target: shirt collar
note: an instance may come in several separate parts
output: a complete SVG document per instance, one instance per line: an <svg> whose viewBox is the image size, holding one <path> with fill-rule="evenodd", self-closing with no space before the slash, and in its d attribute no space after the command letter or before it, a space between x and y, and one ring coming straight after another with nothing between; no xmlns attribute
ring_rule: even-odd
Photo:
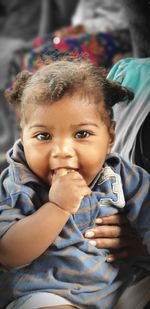
<svg viewBox="0 0 150 309"><path fill-rule="evenodd" d="M39 183L40 181L36 175L30 170L26 161L21 140L20 139L16 141L13 147L13 148L10 149L7 154L7 160L9 164L10 177L11 177L13 181L17 184L26 184L30 182L34 182Z"/></svg>
<svg viewBox="0 0 150 309"><path fill-rule="evenodd" d="M102 168L98 173L89 186L91 190L94 190L94 188L97 184L98 183L100 178L101 178L101 176L103 173L104 168L107 166L112 166L110 167L115 168L118 164L120 162L120 158L118 154L114 153L110 153L112 154L107 155L105 162Z"/></svg>

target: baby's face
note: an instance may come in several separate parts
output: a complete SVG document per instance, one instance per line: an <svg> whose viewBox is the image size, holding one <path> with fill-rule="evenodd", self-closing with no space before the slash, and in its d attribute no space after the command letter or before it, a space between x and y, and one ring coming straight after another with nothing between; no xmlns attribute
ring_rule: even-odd
<svg viewBox="0 0 150 309"><path fill-rule="evenodd" d="M83 177L89 186L90 184L102 167L106 156L110 152L114 137L114 131L113 126L110 128L103 122L95 104L89 104L89 100L76 95L71 97L67 96L52 104L35 105L29 104L27 112L28 119L23 127L22 138L26 159L30 169L46 183L51 184L53 174L60 168L64 168L67 170L77 170Z"/></svg>

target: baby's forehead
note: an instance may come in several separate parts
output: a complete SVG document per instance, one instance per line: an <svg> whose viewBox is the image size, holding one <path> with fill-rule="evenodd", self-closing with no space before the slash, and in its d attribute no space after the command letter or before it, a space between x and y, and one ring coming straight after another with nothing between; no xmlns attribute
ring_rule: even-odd
<svg viewBox="0 0 150 309"><path fill-rule="evenodd" d="M104 118L107 118L105 114L107 113L102 100L100 99L97 103L93 98L93 96L84 96L80 93L75 93L75 92L71 95L65 94L61 99L53 101L49 100L49 98L43 98L38 95L34 93L32 93L32 99L30 98L28 102L24 104L24 106L22 110L22 123L24 124L28 123L29 119L31 119L32 115L37 116L36 113L39 115L45 115L46 117L50 117L49 119L54 116L54 119L55 119L59 118L58 114L60 114L60 109L62 114L65 114L66 120L69 119L75 120L74 117L85 119L94 119L91 117L98 117L98 119L103 121ZM79 111L76 113L77 109ZM59 120L56 121L60 121L61 117Z"/></svg>
<svg viewBox="0 0 150 309"><path fill-rule="evenodd" d="M80 98L81 100L85 99L87 102L100 105L99 104L105 101L104 100L104 99L102 91L95 91L97 90L89 87L85 87L81 84L76 87L74 87L74 86L62 89L61 86L55 89L51 89L51 87L46 83L40 83L38 84L32 84L27 87L24 92L23 98L22 98L25 104L27 103L38 104L47 104L47 102L52 103L56 102L62 98L67 96Z"/></svg>

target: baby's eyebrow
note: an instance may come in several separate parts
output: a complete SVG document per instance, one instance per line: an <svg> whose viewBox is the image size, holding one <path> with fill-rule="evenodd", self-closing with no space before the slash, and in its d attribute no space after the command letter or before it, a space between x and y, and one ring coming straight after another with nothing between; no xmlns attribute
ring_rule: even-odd
<svg viewBox="0 0 150 309"><path fill-rule="evenodd" d="M83 127L92 126L96 128L99 128L99 125L95 123L91 122L87 122L85 123L85 122L83 123L71 124L70 128L71 127L73 129L78 129L76 128ZM44 128L46 130L53 130L54 128L54 126L49 126L38 123L36 125L36 123L34 124L29 126L29 129L39 128L43 129Z"/></svg>
<svg viewBox="0 0 150 309"><path fill-rule="evenodd" d="M32 125L28 128L41 127L46 127L43 125L39 124L35 124L33 125Z"/></svg>
<svg viewBox="0 0 150 309"><path fill-rule="evenodd" d="M34 124L30 126L29 125L29 129L36 128L40 128L49 129L53 129L52 125L51 127L49 127L45 125L40 124L36 123L38 124Z"/></svg>
<svg viewBox="0 0 150 309"><path fill-rule="evenodd" d="M72 124L71 127L75 127L76 129L76 127L85 126L93 126L98 128L99 127L98 124L89 122L85 123Z"/></svg>

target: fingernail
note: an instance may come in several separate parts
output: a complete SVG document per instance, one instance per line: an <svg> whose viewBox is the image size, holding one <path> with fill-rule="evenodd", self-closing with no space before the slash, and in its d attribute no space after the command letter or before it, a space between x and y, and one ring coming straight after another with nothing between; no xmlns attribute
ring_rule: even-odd
<svg viewBox="0 0 150 309"><path fill-rule="evenodd" d="M103 222L101 218L97 218L96 221L96 223L101 224Z"/></svg>
<svg viewBox="0 0 150 309"><path fill-rule="evenodd" d="M90 240L89 243L94 246L96 246L96 241L92 240Z"/></svg>
<svg viewBox="0 0 150 309"><path fill-rule="evenodd" d="M113 262L114 260L115 259L111 256L107 256L109 257L106 257L106 261L109 262Z"/></svg>
<svg viewBox="0 0 150 309"><path fill-rule="evenodd" d="M90 238L94 237L94 232L93 231L89 231L85 233L85 237Z"/></svg>

